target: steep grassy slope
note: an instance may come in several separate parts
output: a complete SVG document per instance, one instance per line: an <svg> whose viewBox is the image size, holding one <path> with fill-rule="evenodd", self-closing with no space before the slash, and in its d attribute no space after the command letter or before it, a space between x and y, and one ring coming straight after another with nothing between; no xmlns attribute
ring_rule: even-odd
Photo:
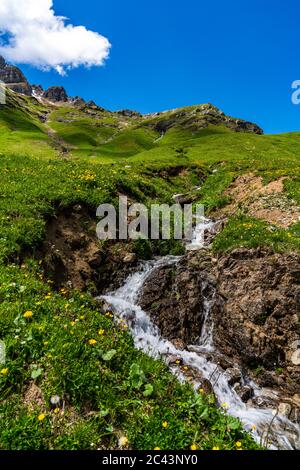
<svg viewBox="0 0 300 470"><path fill-rule="evenodd" d="M7 362L0 370L1 409L0 432L0 449L58 449L117 448L119 436L128 436L130 447L141 449L186 449L193 444L201 448L236 449L236 441L242 441L243 448L257 448L250 436L242 431L240 424L215 407L203 393L196 396L189 386L180 385L160 362L154 361L136 351L124 325L117 325L88 294L66 289L58 292L53 290L40 264L31 255L45 237L47 221L63 208L73 207L79 204L94 213L100 202L114 202L121 191L132 199L149 204L153 201L171 202L173 193L195 194L211 214L220 211L234 203L234 192L229 188L242 175L262 176L262 186L283 177L283 190L272 204L286 203L286 211L300 203L299 159L300 151L300 134L267 136L231 131L237 120L214 121L217 111L206 121L207 106L189 108L156 116L130 117L84 107L80 109L67 105L58 106L8 92L8 106L0 108L0 312L1 338L7 346ZM227 250L237 246L271 246L277 250L299 250L299 222L282 227L251 215L243 201L226 214L230 221L214 242L215 251ZM49 405L50 396L58 394L66 402L53 411ZM203 183L201 190L194 188Z"/></svg>

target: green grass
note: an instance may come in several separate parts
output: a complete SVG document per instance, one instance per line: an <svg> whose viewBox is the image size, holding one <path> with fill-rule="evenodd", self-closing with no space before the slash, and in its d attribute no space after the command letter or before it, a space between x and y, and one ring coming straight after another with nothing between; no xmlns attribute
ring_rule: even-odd
<svg viewBox="0 0 300 470"><path fill-rule="evenodd" d="M234 449L236 440L242 441L244 448L257 448L250 436L243 431L239 422L213 406L210 397L195 394L188 385L180 385L163 364L148 357L135 349L124 325L115 323L111 314L104 314L100 306L91 296L74 291L52 292L51 287L43 282L43 272L37 263L28 260L27 265L2 267L0 271L0 315L1 337L5 341L8 359L0 374L0 387L1 395L0 448L13 450L36 449L79 449L100 448L117 448L119 435L124 435L128 438L130 447L140 449L187 449L195 442L201 449L211 449L214 445L226 449ZM33 382L41 391L41 401L26 402L26 392ZM56 413L50 407L50 398L57 394L65 400L64 407L60 406ZM162 426L164 422L168 423L167 429ZM95 344L90 344L90 340L96 340Z"/></svg>
<svg viewBox="0 0 300 470"><path fill-rule="evenodd" d="M230 202L223 193L237 176L251 172L262 176L265 183L286 175L285 195L300 203L299 165L300 137L299 133L276 136L259 136L250 134L234 133L223 127L211 127L201 130L175 125L159 140L160 133L153 129L160 118L131 120L106 111L89 115L87 111L66 106L59 107L45 106L32 99L8 93L8 106L0 109L0 337L7 345L7 361L0 374L1 403L0 408L0 449L69 449L116 448L121 435L127 436L131 449L188 449L193 443L205 450L215 446L233 450L238 439L245 449L257 448L250 435L243 431L239 422L216 407L209 397L195 394L189 385L181 385L161 362L155 361L136 350L126 329L104 313L102 307L88 295L74 291L54 292L44 280L44 273L30 255L45 238L47 220L63 209L80 203L94 213L100 203L116 203L119 193L125 193L132 199L149 205L152 201L171 203L173 194L191 192L204 204L208 214ZM213 249L220 253L240 246L247 247L269 246L278 251L299 251L300 228L298 223L286 230L277 228L241 212L230 219L226 227L215 239ZM178 245L164 244L154 247L137 241L134 248L141 258L147 258L157 250L160 254L181 253ZM43 398L30 406L26 401L26 394L32 383L39 387ZM50 410L49 399L55 393L65 399L65 409L56 413ZM25 251L29 258L23 266L11 264ZM69 146L69 153L61 154L60 145ZM26 311L34 313L30 319L23 318ZM88 341L95 338L97 342L93 347ZM48 113L46 123L40 118ZM40 414L45 415L42 421L37 420ZM201 191L194 189L202 183Z"/></svg>

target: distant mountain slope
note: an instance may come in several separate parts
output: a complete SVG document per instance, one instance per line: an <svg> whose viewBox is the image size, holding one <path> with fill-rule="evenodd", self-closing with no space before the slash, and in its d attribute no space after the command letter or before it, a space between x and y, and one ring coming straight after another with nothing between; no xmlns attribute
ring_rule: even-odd
<svg viewBox="0 0 300 470"><path fill-rule="evenodd" d="M190 140L202 135L201 130L210 128L212 132L223 132L227 130L244 133L263 134L262 130L255 124L227 116L217 108L209 104L199 105L153 114L145 115L129 110L123 110L116 112L109 112L91 101L87 103L80 97L70 98L63 87L51 87L45 92L41 85L30 85L19 68L6 64L4 59L0 57L0 77L7 87L7 104L0 107L0 143L6 146L6 151L14 152L19 144L26 142L23 149L26 153L51 156L56 152L71 156L98 156L106 158L125 157L136 155L142 151L154 149L174 139L175 134L181 136L180 140Z"/></svg>

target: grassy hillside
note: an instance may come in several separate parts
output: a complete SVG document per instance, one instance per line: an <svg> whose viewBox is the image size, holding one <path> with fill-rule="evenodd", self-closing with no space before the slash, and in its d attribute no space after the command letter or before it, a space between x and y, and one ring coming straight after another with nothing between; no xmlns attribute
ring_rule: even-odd
<svg viewBox="0 0 300 470"><path fill-rule="evenodd" d="M277 250L300 250L300 224L296 222L284 227L249 213L249 204L242 199L236 206L232 184L241 176L262 177L261 187L282 179L283 190L271 202L263 192L250 204L274 204L271 208L293 213L300 204L299 156L300 152L300 134L266 136L234 131L226 125L205 120L206 108L192 107L158 116L128 117L106 111L45 103L8 92L8 105L0 107L0 312L1 338L7 346L7 362L0 371L0 388L1 392L0 449L64 449L117 448L120 436L127 436L129 447L140 449L186 449L193 445L205 449L236 449L236 441L242 441L243 448L256 448L251 436L243 431L240 424L211 402L212 398L202 393L195 395L190 386L179 384L163 365L136 351L124 325L118 325L89 294L66 289L54 291L39 263L31 255L46 237L46 222L64 208L80 204L94 213L98 204L115 201L121 191L132 199L148 204L154 201L171 202L174 193L189 193L205 204L208 213L220 214L232 206L227 225L214 241L214 251L228 250L238 246L270 246ZM64 397L65 405L51 411L49 400L52 395ZM201 190L194 188L202 183Z"/></svg>

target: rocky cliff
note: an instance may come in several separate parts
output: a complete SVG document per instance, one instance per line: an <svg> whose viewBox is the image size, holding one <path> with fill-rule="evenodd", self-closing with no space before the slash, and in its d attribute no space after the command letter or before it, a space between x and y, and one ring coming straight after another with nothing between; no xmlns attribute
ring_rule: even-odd
<svg viewBox="0 0 300 470"><path fill-rule="evenodd" d="M21 70L17 67L7 64L4 58L0 55L0 80L6 84L9 88L15 92L30 96L32 95L32 88L24 75Z"/></svg>

